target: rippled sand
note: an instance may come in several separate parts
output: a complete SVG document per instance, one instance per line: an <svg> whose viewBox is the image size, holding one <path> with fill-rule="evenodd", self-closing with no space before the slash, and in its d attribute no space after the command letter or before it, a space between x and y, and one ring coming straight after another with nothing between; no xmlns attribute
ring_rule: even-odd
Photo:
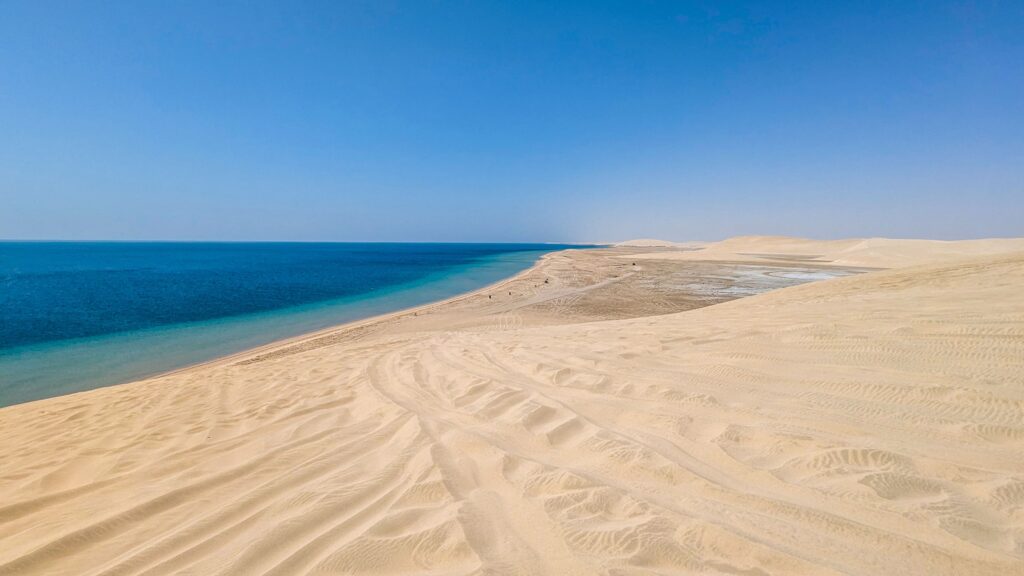
<svg viewBox="0 0 1024 576"><path fill-rule="evenodd" d="M835 268L791 246L748 240L740 263L720 256L733 248L710 247L706 253L637 247L557 253L508 283L453 301L312 335L167 376L0 410L0 574L950 574L1024 575L1024 252L968 255L936 245L924 265L855 274L733 300L738 295L802 280L865 271ZM891 245L873 260L861 251L846 266L885 267L921 247Z"/></svg>

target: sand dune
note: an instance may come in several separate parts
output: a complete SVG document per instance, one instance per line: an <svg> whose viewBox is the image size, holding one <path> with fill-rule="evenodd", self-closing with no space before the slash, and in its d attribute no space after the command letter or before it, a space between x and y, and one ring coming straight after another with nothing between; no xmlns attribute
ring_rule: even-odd
<svg viewBox="0 0 1024 576"><path fill-rule="evenodd" d="M760 236L743 236L695 247L697 251L675 252L658 252L634 257L644 259L670 259L679 260L767 262L794 261L852 267L879 268L890 268L944 261L952 258L1001 254L1024 251L1024 238L1004 238L950 241L876 238L832 240L825 241L786 237Z"/></svg>
<svg viewBox="0 0 1024 576"><path fill-rule="evenodd" d="M692 246L698 245L701 243L686 243L650 238L642 238L640 239L634 239L620 242L614 245L621 247L669 247Z"/></svg>
<svg viewBox="0 0 1024 576"><path fill-rule="evenodd" d="M594 301L631 305L613 287L632 293L656 282L667 269L620 249L557 254L500 288L433 307L346 327L160 378L1 409L0 417L0 574L862 574L997 575L1024 573L1024 253L964 258L807 284L682 312L594 321ZM806 254L864 265L918 259L929 247L893 256L887 243L821 244ZM789 240L737 241L710 254L757 252L800 256L804 246L781 246ZM687 306L665 300L663 311Z"/></svg>

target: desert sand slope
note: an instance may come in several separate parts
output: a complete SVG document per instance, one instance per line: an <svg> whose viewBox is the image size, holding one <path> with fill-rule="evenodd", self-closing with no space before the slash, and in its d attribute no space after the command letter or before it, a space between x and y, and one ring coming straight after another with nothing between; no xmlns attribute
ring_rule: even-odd
<svg viewBox="0 0 1024 576"><path fill-rule="evenodd" d="M690 244L650 238L642 238L624 241L617 243L616 246L623 247L673 247Z"/></svg>
<svg viewBox="0 0 1024 576"><path fill-rule="evenodd" d="M677 314L623 320L518 328L412 324L403 329L352 330L318 347L301 346L159 378L0 410L0 574L702 574L1009 575L1024 573L1024 253L880 272L810 284Z"/></svg>
<svg viewBox="0 0 1024 576"><path fill-rule="evenodd" d="M891 268L946 261L962 257L1004 254L1024 251L1024 238L1003 238L950 241L878 238L831 240L815 240L799 238L766 236L743 236L695 247L700 250L683 252L660 252L630 257L641 259L707 260L714 261L759 262L783 261L813 263L852 267L879 268Z"/></svg>

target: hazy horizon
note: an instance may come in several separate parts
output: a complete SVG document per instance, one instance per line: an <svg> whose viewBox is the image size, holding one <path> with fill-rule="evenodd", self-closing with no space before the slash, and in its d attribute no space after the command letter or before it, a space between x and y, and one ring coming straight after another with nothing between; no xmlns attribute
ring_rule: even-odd
<svg viewBox="0 0 1024 576"><path fill-rule="evenodd" d="M709 241L737 235L782 235L827 238L874 236L947 239L1024 236L1024 5L997 2L867 3L854 6L758 3L501 3L376 4L290 3L138 5L77 2L61 6L19 1L0 4L0 83L0 238L11 240L188 241L609 242L641 237Z"/></svg>

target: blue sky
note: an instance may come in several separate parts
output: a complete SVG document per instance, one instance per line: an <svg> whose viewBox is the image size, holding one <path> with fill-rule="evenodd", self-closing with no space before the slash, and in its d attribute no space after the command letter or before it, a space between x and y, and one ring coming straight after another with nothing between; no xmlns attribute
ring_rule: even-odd
<svg viewBox="0 0 1024 576"><path fill-rule="evenodd" d="M601 241L647 236L710 240L740 234L959 238L1024 234L1024 2L731 3L603 2L23 2L7 0L0 7L0 238L127 239L468 241Z"/></svg>

